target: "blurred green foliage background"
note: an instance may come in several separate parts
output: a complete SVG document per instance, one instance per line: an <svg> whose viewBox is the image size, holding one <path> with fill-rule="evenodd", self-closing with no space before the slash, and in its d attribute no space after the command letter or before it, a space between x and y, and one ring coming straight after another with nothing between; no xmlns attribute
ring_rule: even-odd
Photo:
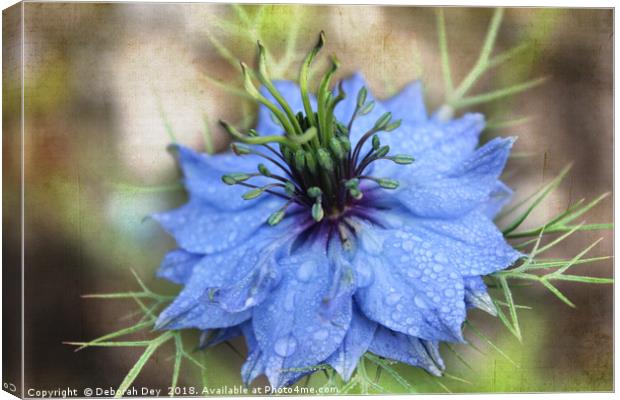
<svg viewBox="0 0 620 400"><path fill-rule="evenodd" d="M89 349L76 353L62 341L91 339L129 325L135 306L133 302L81 299L82 294L131 290L137 285L129 270L133 267L149 286L163 293L176 293L174 285L155 279L154 273L163 255L175 244L147 215L177 206L184 201L174 160L166 150L171 129L178 141L195 148L204 148L207 136L216 150L224 149L228 140L216 123L220 117L249 128L253 122L255 107L239 94L240 75L231 59L254 61L255 40L261 38L272 53L278 77L295 78L299 63L322 29L328 34L327 53L337 54L342 64L341 76L362 70L373 92L384 98L414 79L422 79L430 112L445 101L434 9L418 7L341 6L232 6L211 4L163 4L25 3L26 325L26 387L116 387L141 353L142 349ZM489 73L473 90L479 93L536 77L548 77L545 84L520 95L477 107L495 127L508 120L529 116L527 123L487 130L484 135L517 135L519 139L505 178L522 199L571 161L575 164L569 178L530 222L534 226L582 197L591 198L612 189L612 11L603 9L518 9L507 9L495 51L501 51L523 42L533 44L515 60ZM420 392L466 392L612 391L612 287L565 283L559 287L577 304L577 309L568 308L544 289L534 286L515 289L517 302L534 309L521 311L524 341L520 343L495 319L474 311L471 318L518 366L512 364L482 341L471 339L483 352L457 345L471 367L467 367L444 348L449 373L470 383L448 378L433 380L419 370L400 365L394 367ZM476 58L493 10L481 8L450 8L445 11L450 55L456 77L463 77ZM240 384L239 369L243 359L225 345L198 354L207 365L204 374L184 363L180 384ZM170 384L172 350L165 346L145 368L135 384L163 388ZM570 257L602 235L605 239L591 255L612 255L612 231L580 233L556 249L557 256ZM613 198L608 198L588 216L588 222L611 222ZM612 276L612 261L578 267L591 276ZM409 391L385 375L381 384L390 392ZM195 345L196 333L184 338L189 348ZM319 386L324 378L318 373L309 383ZM4 114L15 112L6 101ZM232 343L244 352L242 340Z"/></svg>

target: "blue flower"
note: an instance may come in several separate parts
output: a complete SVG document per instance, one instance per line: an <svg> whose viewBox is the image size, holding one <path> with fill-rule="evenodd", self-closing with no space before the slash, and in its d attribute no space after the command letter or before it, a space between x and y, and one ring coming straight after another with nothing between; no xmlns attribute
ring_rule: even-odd
<svg viewBox="0 0 620 400"><path fill-rule="evenodd" d="M479 113L446 120L439 115L427 116L420 83L414 82L386 101L375 100L365 88L364 80L359 73L341 82L337 92L327 91L333 68L324 79L316 99L308 94L302 72L301 87L290 81L271 82L262 66L259 76L263 85L259 93L246 78L246 89L262 104L256 129L244 136L224 123L229 132L248 144L234 146L234 153L204 156L180 145L176 147L190 201L178 209L153 216L177 241L179 248L166 255L158 275L184 287L174 302L160 314L157 325L161 329L198 329L206 332L202 345L212 345L242 334L247 342L248 356L241 373L246 384L264 373L275 388L291 384L320 364L328 363L347 381L351 376L365 351L423 368L439 376L445 367L438 350L439 342L463 342L462 327L469 307L495 312L481 277L512 265L522 255L508 245L492 220L511 195L511 191L499 179L514 140L500 137L478 146L485 119ZM309 65L316 53L309 55L304 65Z"/></svg>

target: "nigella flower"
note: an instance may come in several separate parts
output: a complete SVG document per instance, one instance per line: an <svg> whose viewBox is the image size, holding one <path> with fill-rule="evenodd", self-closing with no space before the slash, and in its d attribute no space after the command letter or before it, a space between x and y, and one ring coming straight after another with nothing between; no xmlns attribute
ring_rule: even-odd
<svg viewBox="0 0 620 400"><path fill-rule="evenodd" d="M256 129L244 135L225 122L221 124L243 144L233 144L233 153L205 156L180 145L176 147L190 201L176 210L154 215L180 246L165 257L158 275L185 286L174 302L159 316L157 327L164 329L196 328L205 331L203 345L211 345L243 334L250 350L241 375L247 384L263 373L275 387L291 384L318 364L329 364L347 381L365 351L423 368L439 376L445 368L437 347L441 341L463 342L462 327L469 306L496 312L481 277L512 265L521 255L508 245L492 221L511 193L499 179L514 139L496 138L479 147L479 136L485 125L482 114L469 114L450 120L443 113L427 116L420 83L414 82L386 102L373 99L359 73L341 82L335 92L328 89L337 67L336 59L320 83L316 99L308 93L308 70L323 43L323 34L301 68L299 83L269 80L263 47L259 45L259 72L252 72L243 64L246 89L261 105ZM263 84L259 91L252 83L254 76Z"/></svg>

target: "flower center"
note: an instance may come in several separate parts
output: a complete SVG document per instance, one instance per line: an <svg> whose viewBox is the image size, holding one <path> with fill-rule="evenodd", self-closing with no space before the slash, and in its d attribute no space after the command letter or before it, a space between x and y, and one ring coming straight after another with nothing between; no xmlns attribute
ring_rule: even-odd
<svg viewBox="0 0 620 400"><path fill-rule="evenodd" d="M339 65L335 57L331 58L331 67L322 78L318 89L316 110L312 108L308 87L308 78L310 65L324 44L325 37L322 31L318 42L306 58L300 70L299 84L304 110L295 113L269 78L265 50L259 41L259 72L253 72L245 64L241 63L246 91L261 104L269 109L274 119L284 130L284 135L265 136L252 129L245 135L224 121L219 122L238 141L247 144L233 143L232 150L239 156L251 154L265 158L273 171L263 163L258 164L257 171L224 175L222 179L226 184L247 186L250 190L243 195L244 199L251 200L266 193L285 198L287 202L267 220L272 225L279 223L284 217L288 208L294 204L306 207L317 222L325 219L338 220L364 196L359 182L366 180L374 183L385 189L396 189L399 183L392 179L367 175L368 166L376 160L390 160L398 164L411 164L414 158L407 155L389 155L390 147L381 144L378 133L391 131L400 127L400 120L393 122L391 113L386 112L377 119L372 128L363 134L356 143L352 143L350 134L356 118L369 114L374 109L374 101L367 101L367 90L363 86L358 92L354 111L348 121L338 121L334 113L336 107L346 96L340 83L337 95L329 89L331 81ZM265 98L252 82L254 75L276 100L277 105ZM250 178L267 177L273 182L260 186L250 183ZM370 140L370 146L365 146Z"/></svg>

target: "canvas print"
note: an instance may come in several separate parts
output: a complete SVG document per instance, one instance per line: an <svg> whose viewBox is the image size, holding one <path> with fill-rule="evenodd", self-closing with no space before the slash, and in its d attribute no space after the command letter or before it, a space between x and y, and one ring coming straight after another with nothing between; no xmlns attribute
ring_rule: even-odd
<svg viewBox="0 0 620 400"><path fill-rule="evenodd" d="M613 9L511 8L195 3L78 3L24 2L3 10L3 391L25 398L68 397L402 394L426 393L613 392L613 113Z"/></svg>

